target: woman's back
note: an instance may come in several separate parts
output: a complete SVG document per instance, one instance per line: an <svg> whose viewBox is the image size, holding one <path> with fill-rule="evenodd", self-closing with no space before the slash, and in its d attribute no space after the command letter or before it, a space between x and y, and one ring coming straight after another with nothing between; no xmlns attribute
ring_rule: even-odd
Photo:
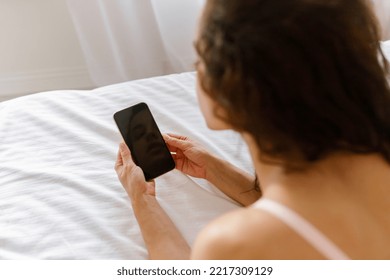
<svg viewBox="0 0 390 280"><path fill-rule="evenodd" d="M390 166L381 157L374 155L359 156L349 155L335 155L318 163L311 169L301 173L284 174L272 167L273 171L268 176L270 180L268 186L264 191L264 199L274 201L290 209L308 222L313 226L351 259L390 259L390 197L388 193L390 186ZM249 208L229 214L216 221L203 232L196 244L202 244L194 250L194 257L198 258L293 259L322 259L327 257L307 240L306 236L295 229L273 213L258 207ZM212 251L213 256L207 256Z"/></svg>

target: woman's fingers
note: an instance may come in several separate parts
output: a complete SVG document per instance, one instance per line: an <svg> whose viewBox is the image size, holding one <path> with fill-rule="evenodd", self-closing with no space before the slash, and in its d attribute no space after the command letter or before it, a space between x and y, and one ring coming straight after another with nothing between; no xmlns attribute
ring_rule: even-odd
<svg viewBox="0 0 390 280"><path fill-rule="evenodd" d="M188 137L172 133L167 133L167 135L173 138L176 138L180 140L188 140Z"/></svg>
<svg viewBox="0 0 390 280"><path fill-rule="evenodd" d="M166 144L169 150L169 151L174 153L178 152L179 149L176 147L170 144L169 136L168 136L164 134L163 133L163 137Z"/></svg>
<svg viewBox="0 0 390 280"><path fill-rule="evenodd" d="M119 150L122 160L123 164L127 164L129 166L134 166L135 164L132 159L130 150L124 142L121 142L120 145Z"/></svg>
<svg viewBox="0 0 390 280"><path fill-rule="evenodd" d="M163 136L166 143L172 148L170 149L172 152L176 152L178 148L179 149L183 151L192 147L192 142L191 144L187 137L179 136L172 134L164 134ZM176 147L176 151L175 149Z"/></svg>
<svg viewBox="0 0 390 280"><path fill-rule="evenodd" d="M119 148L120 152L120 153L124 162L127 162L129 160L130 156L130 152L127 147L122 141Z"/></svg>
<svg viewBox="0 0 390 280"><path fill-rule="evenodd" d="M121 154L120 149L118 149L117 158L115 166L115 168L119 168L118 167L123 165L123 160Z"/></svg>

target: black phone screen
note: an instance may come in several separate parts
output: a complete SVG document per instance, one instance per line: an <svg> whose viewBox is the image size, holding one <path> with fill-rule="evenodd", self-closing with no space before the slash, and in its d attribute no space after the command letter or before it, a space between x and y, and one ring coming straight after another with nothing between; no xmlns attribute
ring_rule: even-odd
<svg viewBox="0 0 390 280"><path fill-rule="evenodd" d="M140 103L120 111L114 114L114 119L125 142L130 150L134 161L143 171L146 180L150 180L159 176L175 168L175 163L168 148L148 107L146 103Z"/></svg>

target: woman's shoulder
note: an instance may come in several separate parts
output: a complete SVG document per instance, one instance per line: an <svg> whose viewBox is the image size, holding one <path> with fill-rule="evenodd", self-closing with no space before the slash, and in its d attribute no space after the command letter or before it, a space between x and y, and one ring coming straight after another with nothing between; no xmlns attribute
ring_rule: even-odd
<svg viewBox="0 0 390 280"><path fill-rule="evenodd" d="M205 227L199 235L193 247L192 254L192 258L197 259L307 259L319 259L323 258L319 253L306 244L304 240L295 234L285 224L266 212L258 209L250 208L244 208L226 214L215 220Z"/></svg>

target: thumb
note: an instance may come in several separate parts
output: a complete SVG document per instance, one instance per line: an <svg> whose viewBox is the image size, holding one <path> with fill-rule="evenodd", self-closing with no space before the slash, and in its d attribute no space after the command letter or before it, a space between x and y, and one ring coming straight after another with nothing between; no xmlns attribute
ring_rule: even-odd
<svg viewBox="0 0 390 280"><path fill-rule="evenodd" d="M192 143L189 140L185 139L181 139L177 137L173 137L170 135L166 134L162 137L164 137L164 139L167 143L169 145L184 151L192 147Z"/></svg>
<svg viewBox="0 0 390 280"><path fill-rule="evenodd" d="M120 145L120 152L122 159L124 163L132 162L131 154L129 149L125 143L123 142L121 142Z"/></svg>

